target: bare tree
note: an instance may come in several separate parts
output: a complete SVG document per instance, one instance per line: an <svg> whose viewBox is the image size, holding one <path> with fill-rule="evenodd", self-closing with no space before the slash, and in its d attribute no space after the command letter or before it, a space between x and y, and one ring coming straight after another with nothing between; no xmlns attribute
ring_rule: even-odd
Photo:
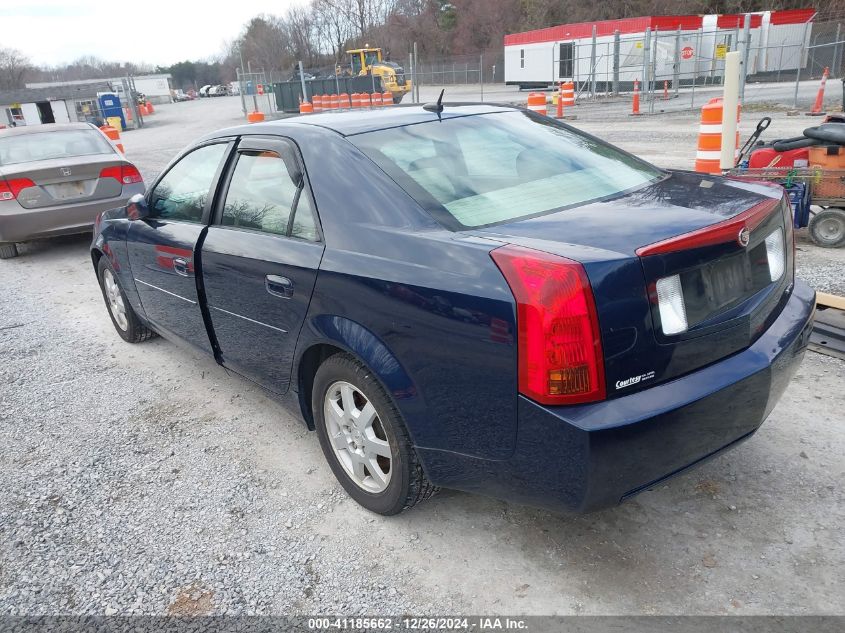
<svg viewBox="0 0 845 633"><path fill-rule="evenodd" d="M31 69L31 65L29 59L18 50L9 48L0 48L0 89L9 89L20 88L24 86L24 81L27 74Z"/></svg>

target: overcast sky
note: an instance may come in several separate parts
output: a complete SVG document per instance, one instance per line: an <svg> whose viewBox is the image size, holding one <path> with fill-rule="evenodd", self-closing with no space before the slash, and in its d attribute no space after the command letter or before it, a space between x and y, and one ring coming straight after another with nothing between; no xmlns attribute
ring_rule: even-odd
<svg viewBox="0 0 845 633"><path fill-rule="evenodd" d="M225 42L233 40L250 18L261 13L283 14L290 5L303 4L306 0L140 0L134 2L99 0L0 0L0 46L19 49L36 64L57 65L89 54L108 60L124 62L130 61L166 65L187 59L203 59L221 52Z"/></svg>

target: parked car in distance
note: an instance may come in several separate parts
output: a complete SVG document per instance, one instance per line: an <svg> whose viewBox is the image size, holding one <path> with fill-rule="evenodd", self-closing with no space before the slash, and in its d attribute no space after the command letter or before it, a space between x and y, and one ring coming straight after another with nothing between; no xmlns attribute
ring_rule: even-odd
<svg viewBox="0 0 845 633"><path fill-rule="evenodd" d="M99 214L105 209L124 205L132 195L144 191L144 183L138 169L115 149L103 133L89 122L19 127L0 131L0 259L7 259L18 255L17 243L60 235L89 232Z"/></svg>
<svg viewBox="0 0 845 633"><path fill-rule="evenodd" d="M296 410L316 433L332 470L350 496L374 513L397 514L444 486L574 513L615 505L750 437L768 416L802 359L812 325L815 293L795 276L789 201L778 187L680 171L664 171L556 120L507 106L432 104L372 112L327 113L226 129L202 138L176 157L144 195L100 216L91 247L92 261L118 335L134 344L160 334L214 357L218 363L260 385Z"/></svg>

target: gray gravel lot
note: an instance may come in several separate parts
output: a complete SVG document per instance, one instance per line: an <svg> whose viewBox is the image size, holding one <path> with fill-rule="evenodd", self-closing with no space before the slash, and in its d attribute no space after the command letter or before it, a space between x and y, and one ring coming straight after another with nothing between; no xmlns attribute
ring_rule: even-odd
<svg viewBox="0 0 845 633"><path fill-rule="evenodd" d="M737 449L618 508L575 519L448 490L410 512L388 519L367 513L346 497L325 463L315 436L260 390L203 358L161 339L133 347L121 341L109 321L87 253L87 237L32 243L18 259L0 262L0 614L438 613L449 612L536 614L844 614L845 508L841 483L845 474L845 362L811 353L760 433ZM147 177L161 169L181 146L206 131L241 122L237 97L160 106L145 130L124 134L126 150ZM691 117L671 116L590 124L590 129L663 165L687 166ZM818 288L843 292L843 251L826 251L799 240L799 271Z"/></svg>

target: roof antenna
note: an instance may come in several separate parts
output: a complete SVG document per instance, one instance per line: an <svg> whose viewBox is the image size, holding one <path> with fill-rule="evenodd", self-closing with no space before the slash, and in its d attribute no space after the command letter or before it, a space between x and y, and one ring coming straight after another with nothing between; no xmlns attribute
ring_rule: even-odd
<svg viewBox="0 0 845 633"><path fill-rule="evenodd" d="M445 92L445 87L441 92L436 103L428 103L422 106L424 110L437 113L440 118L440 114L443 110L442 100Z"/></svg>

